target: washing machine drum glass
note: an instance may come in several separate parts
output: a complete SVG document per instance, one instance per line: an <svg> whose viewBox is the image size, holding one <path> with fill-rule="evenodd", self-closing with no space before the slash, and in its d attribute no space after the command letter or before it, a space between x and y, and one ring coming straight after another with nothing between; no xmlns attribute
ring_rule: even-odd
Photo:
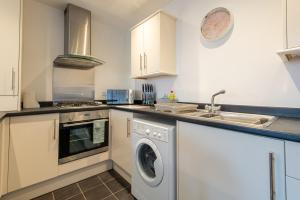
<svg viewBox="0 0 300 200"><path fill-rule="evenodd" d="M154 187L160 184L163 178L163 165L160 153L154 143L147 139L143 139L138 143L137 148L137 153L136 151L137 158L136 160L139 173L142 178L149 186Z"/></svg>

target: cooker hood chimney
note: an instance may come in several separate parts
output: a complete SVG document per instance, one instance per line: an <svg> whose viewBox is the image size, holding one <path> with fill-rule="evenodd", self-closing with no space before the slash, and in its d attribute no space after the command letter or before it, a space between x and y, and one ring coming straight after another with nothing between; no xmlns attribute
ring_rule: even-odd
<svg viewBox="0 0 300 200"><path fill-rule="evenodd" d="M91 56L91 13L90 11L74 5L69 3L66 8L64 14L65 20L64 27L65 25L64 36L64 54L57 57L54 61L54 65L57 67L63 67L72 68L87 69L92 68L96 66L104 64L104 61L98 59Z"/></svg>

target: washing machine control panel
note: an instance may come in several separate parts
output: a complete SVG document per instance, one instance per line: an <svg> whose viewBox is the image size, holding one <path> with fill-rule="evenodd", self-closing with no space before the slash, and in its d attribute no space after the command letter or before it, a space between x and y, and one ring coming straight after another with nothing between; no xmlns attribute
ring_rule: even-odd
<svg viewBox="0 0 300 200"><path fill-rule="evenodd" d="M133 131L138 134L148 138L159 140L161 141L168 142L168 129L163 127L152 125L145 123L141 122L137 122L133 124Z"/></svg>

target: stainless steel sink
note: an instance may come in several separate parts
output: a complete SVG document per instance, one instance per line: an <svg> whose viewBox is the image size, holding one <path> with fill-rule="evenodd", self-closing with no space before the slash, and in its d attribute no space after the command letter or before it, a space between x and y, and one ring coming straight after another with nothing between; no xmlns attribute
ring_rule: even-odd
<svg viewBox="0 0 300 200"><path fill-rule="evenodd" d="M121 105L119 106L115 106L121 108L136 109L143 109L150 108L150 106L136 105Z"/></svg>
<svg viewBox="0 0 300 200"><path fill-rule="evenodd" d="M208 112L203 110L199 110L198 112L195 112L183 114L185 116L195 118L205 118L209 120L217 121L230 124L240 125L254 127L261 128L269 126L269 125L277 118L273 116L263 115L250 114L242 113L225 112L209 113Z"/></svg>

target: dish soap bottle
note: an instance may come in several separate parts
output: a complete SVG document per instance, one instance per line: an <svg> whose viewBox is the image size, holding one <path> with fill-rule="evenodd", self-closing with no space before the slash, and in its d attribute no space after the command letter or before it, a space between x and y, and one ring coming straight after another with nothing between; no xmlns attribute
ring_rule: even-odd
<svg viewBox="0 0 300 200"><path fill-rule="evenodd" d="M169 101L173 103L176 102L176 93L175 95L174 91L170 91L169 95L168 96Z"/></svg>

